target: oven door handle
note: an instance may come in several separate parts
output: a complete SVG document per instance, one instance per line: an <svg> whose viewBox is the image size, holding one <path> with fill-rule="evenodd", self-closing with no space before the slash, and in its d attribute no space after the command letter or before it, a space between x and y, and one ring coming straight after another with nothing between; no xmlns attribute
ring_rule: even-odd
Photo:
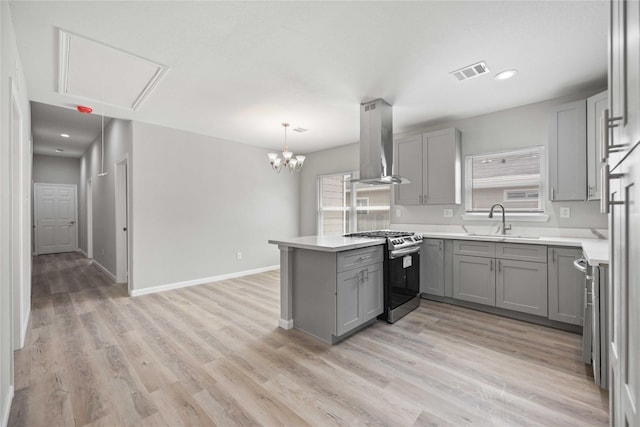
<svg viewBox="0 0 640 427"><path fill-rule="evenodd" d="M389 254L389 259L393 259L408 255L420 252L421 248L418 246L416 247L392 251Z"/></svg>
<svg viewBox="0 0 640 427"><path fill-rule="evenodd" d="M576 259L573 261L573 265L575 269L581 272L586 274L587 270L587 263L585 259L583 258L579 258L581 259Z"/></svg>

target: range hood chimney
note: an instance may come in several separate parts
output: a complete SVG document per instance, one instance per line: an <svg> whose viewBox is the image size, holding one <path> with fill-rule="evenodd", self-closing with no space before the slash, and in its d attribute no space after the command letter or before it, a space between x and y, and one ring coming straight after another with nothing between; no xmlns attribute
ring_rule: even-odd
<svg viewBox="0 0 640 427"><path fill-rule="evenodd" d="M352 181L370 185L381 185L409 183L408 179L393 174L393 142L392 119L392 106L382 99L377 99L360 105L360 178Z"/></svg>

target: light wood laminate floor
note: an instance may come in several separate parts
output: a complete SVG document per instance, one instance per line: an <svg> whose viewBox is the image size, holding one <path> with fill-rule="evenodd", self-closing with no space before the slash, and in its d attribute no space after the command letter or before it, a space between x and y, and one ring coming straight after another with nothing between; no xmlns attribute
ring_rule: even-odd
<svg viewBox="0 0 640 427"><path fill-rule="evenodd" d="M421 307L392 326L381 321L332 348L299 332L279 329L279 273L272 272L135 298L127 297L126 285L114 285L85 259L76 254L37 256L34 266L32 315L25 348L16 353L16 393L10 416L10 426L209 426L256 425L317 426L338 425L435 426L586 426L607 424L607 395L597 388L580 355L580 336L436 302L422 301Z"/></svg>

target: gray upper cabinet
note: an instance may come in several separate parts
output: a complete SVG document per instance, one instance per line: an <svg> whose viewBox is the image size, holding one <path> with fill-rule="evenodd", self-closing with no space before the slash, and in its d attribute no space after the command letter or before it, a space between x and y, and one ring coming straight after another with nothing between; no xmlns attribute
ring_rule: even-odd
<svg viewBox="0 0 640 427"><path fill-rule="evenodd" d="M421 204L422 200L422 134L409 138L397 141L396 146L396 157L398 174L408 179L410 183L394 186L395 196L395 203L401 205L416 205Z"/></svg>
<svg viewBox="0 0 640 427"><path fill-rule="evenodd" d="M461 204L461 141L460 132L455 129L446 129L444 130L423 134L423 204Z"/></svg>
<svg viewBox="0 0 640 427"><path fill-rule="evenodd" d="M551 201L586 200L587 184L586 107L586 100L582 100L561 105L553 108L550 114L549 131L549 197Z"/></svg>
<svg viewBox="0 0 640 427"><path fill-rule="evenodd" d="M441 239L425 239L423 242L420 271L421 271L421 281L420 288L421 292L438 296L445 296L444 259L444 241Z"/></svg>
<svg viewBox="0 0 640 427"><path fill-rule="evenodd" d="M401 176L408 178L412 183L395 186L395 203L401 205L432 204L461 204L461 158L460 149L461 139L460 132L456 129L452 128L423 134L400 140L396 142L397 173Z"/></svg>
<svg viewBox="0 0 640 427"><path fill-rule="evenodd" d="M585 275L574 268L573 261L581 257L582 253L580 249L566 248L549 248L548 251L548 301L549 309L548 318L554 320L579 325L583 325L584 309Z"/></svg>
<svg viewBox="0 0 640 427"><path fill-rule="evenodd" d="M503 308L522 312L542 316L547 316L547 264L538 262L520 261L508 259L496 259L496 306Z"/></svg>
<svg viewBox="0 0 640 427"><path fill-rule="evenodd" d="M600 178L601 160L599 142L602 128L601 117L605 109L608 108L608 91L604 91L587 99L587 181L588 185L587 190L587 194L588 200L600 200Z"/></svg>

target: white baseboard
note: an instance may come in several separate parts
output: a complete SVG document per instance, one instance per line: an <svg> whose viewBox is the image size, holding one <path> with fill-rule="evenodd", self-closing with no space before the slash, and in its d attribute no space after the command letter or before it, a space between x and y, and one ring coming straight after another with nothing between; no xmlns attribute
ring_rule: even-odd
<svg viewBox="0 0 640 427"><path fill-rule="evenodd" d="M241 277L279 269L280 265L274 265L265 267L238 272L192 280L162 285L141 289L133 289L128 293L133 297L148 294L162 292L175 289L209 283Z"/></svg>
<svg viewBox="0 0 640 427"><path fill-rule="evenodd" d="M10 385L5 401L3 404L1 416L2 416L2 427L7 427L8 425L9 418L11 406L14 395L14 386Z"/></svg>
<svg viewBox="0 0 640 427"><path fill-rule="evenodd" d="M84 256L86 258L88 258L88 254L83 250L80 248L78 248L77 251L78 252Z"/></svg>
<svg viewBox="0 0 640 427"><path fill-rule="evenodd" d="M114 283L117 282L116 277L116 276L94 259L92 261L94 265L95 265L111 279Z"/></svg>
<svg viewBox="0 0 640 427"><path fill-rule="evenodd" d="M288 330L292 329L294 324L293 319L286 320L281 318L280 318L278 322L278 326L281 328Z"/></svg>

